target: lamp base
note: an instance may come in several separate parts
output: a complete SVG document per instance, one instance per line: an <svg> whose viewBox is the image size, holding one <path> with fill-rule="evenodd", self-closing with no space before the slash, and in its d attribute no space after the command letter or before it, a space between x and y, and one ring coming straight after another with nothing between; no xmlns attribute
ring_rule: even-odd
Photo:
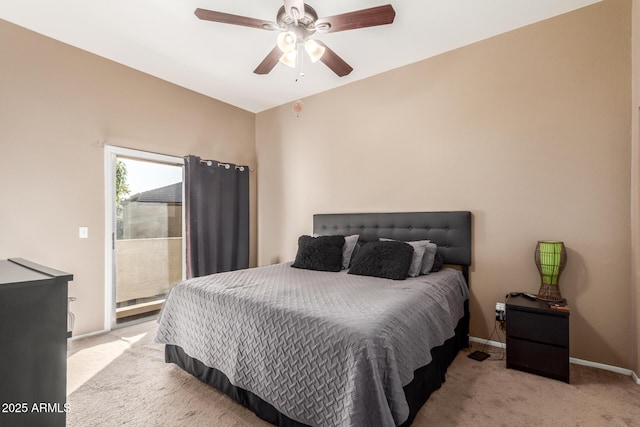
<svg viewBox="0 0 640 427"><path fill-rule="evenodd" d="M541 300L548 301L559 301L563 299L559 290L559 285L553 285L542 283L538 292L538 296Z"/></svg>

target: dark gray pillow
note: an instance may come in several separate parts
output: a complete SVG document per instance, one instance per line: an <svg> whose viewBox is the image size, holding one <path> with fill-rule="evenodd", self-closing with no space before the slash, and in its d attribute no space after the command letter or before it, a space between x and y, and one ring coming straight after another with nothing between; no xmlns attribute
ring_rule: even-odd
<svg viewBox="0 0 640 427"><path fill-rule="evenodd" d="M343 246L345 242L344 236L340 235L312 237L307 235L299 236L298 243L298 249L295 260L291 267L313 270L337 272L342 270L343 260Z"/></svg>
<svg viewBox="0 0 640 427"><path fill-rule="evenodd" d="M406 279L412 260L414 250L412 246L406 243L397 241L379 241L375 242L369 242L363 245L351 263L351 267L348 273L352 274L377 277L398 280L402 280Z"/></svg>
<svg viewBox="0 0 640 427"><path fill-rule="evenodd" d="M436 253L434 260L433 266L430 272L437 272L441 270L444 263L444 261L443 257L440 253Z"/></svg>

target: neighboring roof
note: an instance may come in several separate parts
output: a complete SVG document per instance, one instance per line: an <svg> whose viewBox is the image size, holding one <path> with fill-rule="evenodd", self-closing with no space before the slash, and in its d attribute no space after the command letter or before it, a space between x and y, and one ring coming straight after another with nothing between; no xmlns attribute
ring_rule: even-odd
<svg viewBox="0 0 640 427"><path fill-rule="evenodd" d="M182 204L182 181L171 185L158 188L135 194L126 200L125 203L131 202L150 203L167 203Z"/></svg>

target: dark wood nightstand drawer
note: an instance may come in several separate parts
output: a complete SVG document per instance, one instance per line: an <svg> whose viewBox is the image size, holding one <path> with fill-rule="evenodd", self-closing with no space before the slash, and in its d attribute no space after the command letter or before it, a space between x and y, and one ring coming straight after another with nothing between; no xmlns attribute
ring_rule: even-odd
<svg viewBox="0 0 640 427"><path fill-rule="evenodd" d="M569 326L568 317L564 316L556 316L509 309L507 313L506 327L508 336L536 342L564 347L568 346L569 336Z"/></svg>
<svg viewBox="0 0 640 427"><path fill-rule="evenodd" d="M522 296L508 298L506 306L507 368L519 369L531 373L569 382L569 312L552 310L544 301L528 299Z"/></svg>
<svg viewBox="0 0 640 427"><path fill-rule="evenodd" d="M569 349L565 347L560 347L532 342L510 337L507 337L507 368L513 368L563 381L569 383Z"/></svg>

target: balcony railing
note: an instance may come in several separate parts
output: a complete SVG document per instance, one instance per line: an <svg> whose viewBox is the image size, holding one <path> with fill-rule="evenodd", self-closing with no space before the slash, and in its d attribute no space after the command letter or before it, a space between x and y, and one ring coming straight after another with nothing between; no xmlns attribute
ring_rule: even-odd
<svg viewBox="0 0 640 427"><path fill-rule="evenodd" d="M153 238L117 240L115 245L116 253L116 292L117 314L118 318L134 314L140 314L146 311L153 311L158 309L172 285L182 279L182 237L173 237L171 238Z"/></svg>

